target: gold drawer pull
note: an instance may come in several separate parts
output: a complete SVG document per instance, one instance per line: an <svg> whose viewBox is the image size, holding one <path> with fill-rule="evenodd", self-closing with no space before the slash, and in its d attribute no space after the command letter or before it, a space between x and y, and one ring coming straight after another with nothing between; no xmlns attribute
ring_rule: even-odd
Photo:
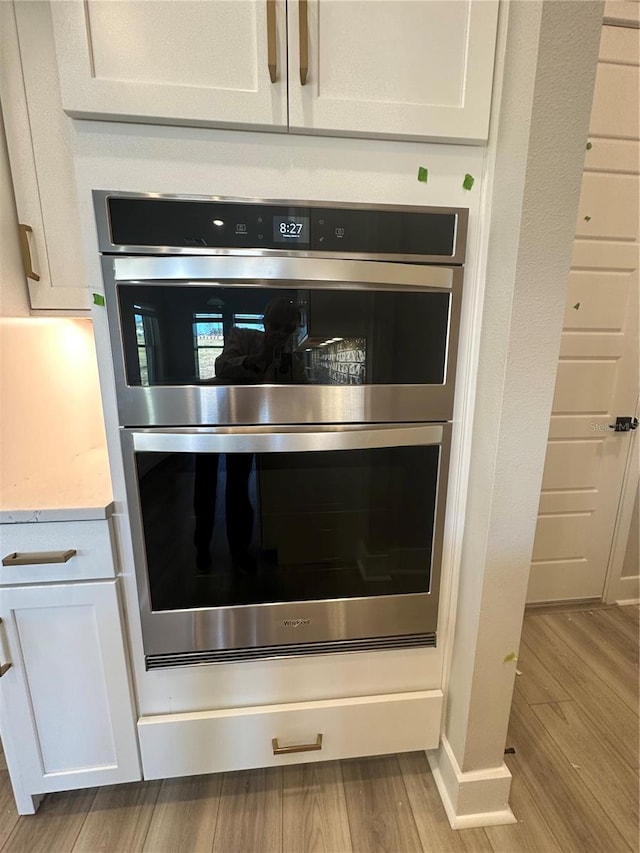
<svg viewBox="0 0 640 853"><path fill-rule="evenodd" d="M11 662L6 662L8 663L0 664L0 677L2 677L12 666ZM2 619L0 619L0 627L2 624Z"/></svg>
<svg viewBox="0 0 640 853"><path fill-rule="evenodd" d="M271 83L277 82L277 41L276 18L276 0L266 0L267 24L268 67Z"/></svg>
<svg viewBox="0 0 640 853"><path fill-rule="evenodd" d="M308 45L308 0L299 0L299 42L300 66L299 70L300 74L300 82L302 86L306 86L309 68Z"/></svg>
<svg viewBox="0 0 640 853"><path fill-rule="evenodd" d="M64 551L32 552L14 552L4 557L2 561L2 566L18 566L36 564L44 564L65 563L78 553L75 549L71 549Z"/></svg>
<svg viewBox="0 0 640 853"><path fill-rule="evenodd" d="M323 735L320 732L317 736L315 743L307 744L302 744L280 747L278 743L278 738L272 738L273 755L278 755L321 750L322 748Z"/></svg>
<svg viewBox="0 0 640 853"><path fill-rule="evenodd" d="M25 274L27 278L29 278L37 282L41 277L35 272L33 268L28 234L33 232L31 226L24 224L18 224L19 234L19 242Z"/></svg>

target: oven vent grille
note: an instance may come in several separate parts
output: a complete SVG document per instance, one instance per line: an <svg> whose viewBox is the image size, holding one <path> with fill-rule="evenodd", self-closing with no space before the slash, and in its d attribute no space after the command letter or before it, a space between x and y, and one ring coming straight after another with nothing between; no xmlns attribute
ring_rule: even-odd
<svg viewBox="0 0 640 853"><path fill-rule="evenodd" d="M325 654L362 652L367 651L436 646L436 632L425 633L390 637L294 644L225 650L213 650L152 655L146 656L146 669L151 670L182 666L190 666L247 661L251 660Z"/></svg>

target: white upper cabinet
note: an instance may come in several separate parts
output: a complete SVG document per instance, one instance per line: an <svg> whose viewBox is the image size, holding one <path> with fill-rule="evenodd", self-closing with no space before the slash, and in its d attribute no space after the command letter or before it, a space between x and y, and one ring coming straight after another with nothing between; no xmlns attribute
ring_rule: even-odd
<svg viewBox="0 0 640 853"><path fill-rule="evenodd" d="M496 35L498 3L489 0L302 0L289 3L289 125L291 132L421 139L476 143L485 141L488 133Z"/></svg>
<svg viewBox="0 0 640 853"><path fill-rule="evenodd" d="M72 157L72 122L64 113L61 106L49 5L41 2L0 2L0 95L19 225L20 242L31 307L35 309L89 310L89 297L82 260L80 225Z"/></svg>
<svg viewBox="0 0 640 853"><path fill-rule="evenodd" d="M497 0L207 0L203 2L163 0L57 0L52 7L63 107L70 116L156 123L255 128L302 133L400 138L477 143L487 139L492 85L498 6Z"/></svg>
<svg viewBox="0 0 640 853"><path fill-rule="evenodd" d="M52 3L52 9L63 106L68 115L77 117L173 124L268 127L274 130L287 129L286 0L98 0L64 0Z"/></svg>

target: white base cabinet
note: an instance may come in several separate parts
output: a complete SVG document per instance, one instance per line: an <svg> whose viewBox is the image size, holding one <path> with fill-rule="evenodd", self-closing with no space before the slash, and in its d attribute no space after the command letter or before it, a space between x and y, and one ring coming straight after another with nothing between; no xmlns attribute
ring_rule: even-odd
<svg viewBox="0 0 640 853"><path fill-rule="evenodd" d="M141 776L135 717L123 636L123 627L116 578L105 580L68 583L28 583L0 588L0 659L2 675L0 682L0 733L19 813L34 813L41 793L139 780ZM57 526L46 525L15 525L19 528ZM71 524L60 526L73 529Z"/></svg>

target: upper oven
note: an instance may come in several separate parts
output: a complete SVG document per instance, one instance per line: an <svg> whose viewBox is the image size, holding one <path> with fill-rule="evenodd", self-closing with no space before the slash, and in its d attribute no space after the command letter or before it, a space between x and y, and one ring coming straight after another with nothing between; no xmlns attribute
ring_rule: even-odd
<svg viewBox="0 0 640 853"><path fill-rule="evenodd" d="M121 425L135 427L171 426L436 422L451 419L462 287L467 211L460 209L391 207L371 209L364 206L161 197L95 192L107 308Z"/></svg>

